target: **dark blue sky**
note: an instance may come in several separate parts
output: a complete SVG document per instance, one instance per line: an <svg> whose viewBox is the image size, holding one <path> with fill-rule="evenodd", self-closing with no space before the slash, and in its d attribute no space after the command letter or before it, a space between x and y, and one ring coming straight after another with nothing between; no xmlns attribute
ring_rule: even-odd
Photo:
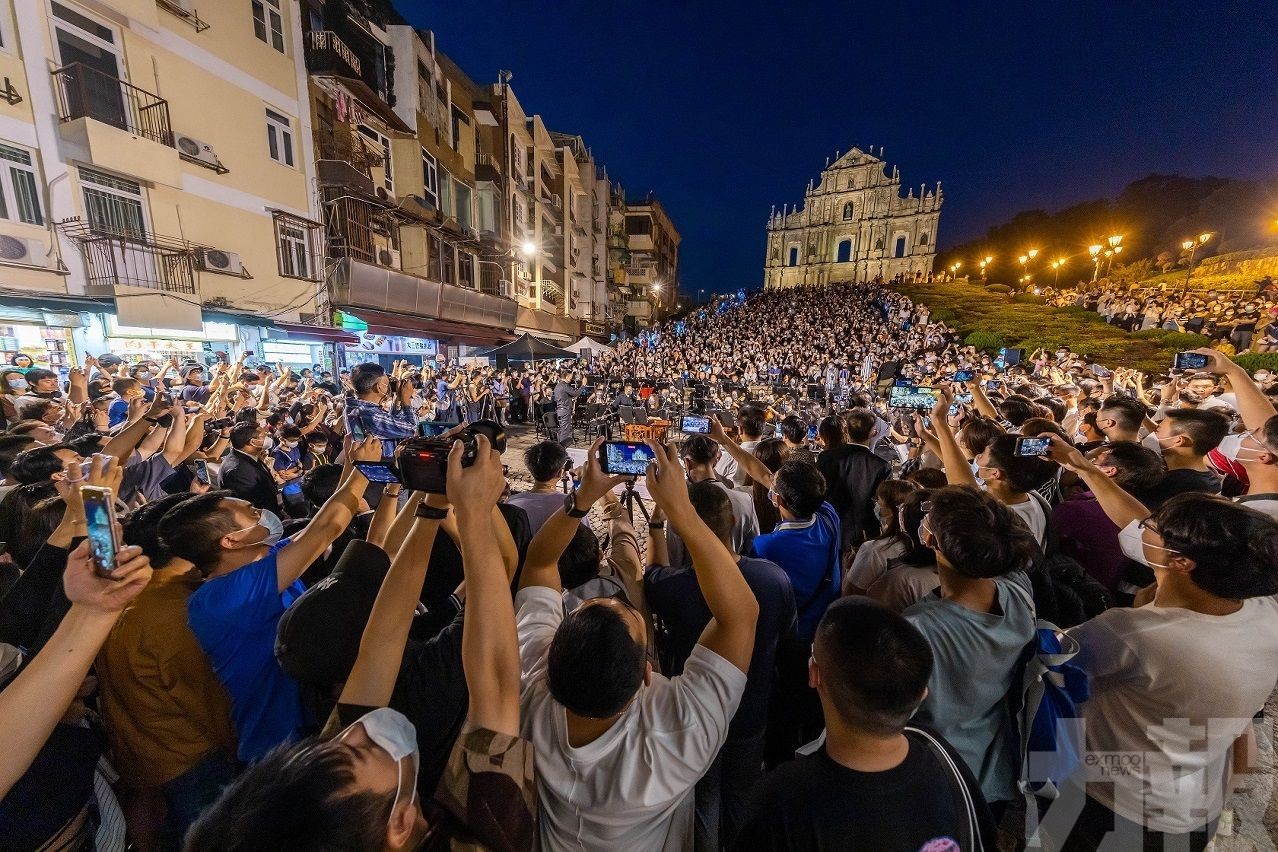
<svg viewBox="0 0 1278 852"><path fill-rule="evenodd" d="M800 202L806 183L838 149L883 145L889 162L899 165L903 187L942 180L946 196L939 231L941 247L972 238L1023 208L1050 208L1117 193L1125 183L1154 171L1247 178L1278 175L1278 2L1196 3L1156 0L990 3L915 0L907 3L583 0L397 0L398 9L416 25L435 30L438 46L480 83L494 80L498 67L514 70L513 87L527 111L541 114L551 129L579 133L628 193L657 192L682 233L682 290L735 288L760 283L766 218L772 205Z"/></svg>

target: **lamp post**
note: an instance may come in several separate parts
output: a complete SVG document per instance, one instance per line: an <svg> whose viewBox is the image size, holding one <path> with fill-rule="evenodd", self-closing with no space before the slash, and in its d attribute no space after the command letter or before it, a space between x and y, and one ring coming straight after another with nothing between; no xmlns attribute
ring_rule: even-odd
<svg viewBox="0 0 1278 852"><path fill-rule="evenodd" d="M962 266L962 262L955 262L950 265L949 269L951 273L951 279L956 278L956 274L958 270Z"/></svg>
<svg viewBox="0 0 1278 852"><path fill-rule="evenodd" d="M1051 265L1054 271L1054 287L1059 288L1059 279L1060 269L1064 266L1066 261L1065 258L1059 258L1052 261Z"/></svg>
<svg viewBox="0 0 1278 852"><path fill-rule="evenodd" d="M979 261L979 266L981 273L982 284L986 282L987 276L987 271L988 261L984 259Z"/></svg>
<svg viewBox="0 0 1278 852"><path fill-rule="evenodd" d="M1186 281L1186 288L1187 290L1192 274L1194 257L1198 248L1204 245L1212 238L1213 234L1209 232L1203 232L1195 239L1187 239L1182 244L1182 248L1189 252Z"/></svg>
<svg viewBox="0 0 1278 852"><path fill-rule="evenodd" d="M1102 249L1102 245L1098 244L1093 244L1088 247L1089 256L1093 259L1094 264L1093 283L1098 279L1100 260L1100 253Z"/></svg>
<svg viewBox="0 0 1278 852"><path fill-rule="evenodd" d="M1122 249L1121 243L1123 239L1123 235L1111 235L1106 239L1111 250L1105 255L1108 260L1107 267L1107 276L1110 274L1114 257L1121 253Z"/></svg>
<svg viewBox="0 0 1278 852"><path fill-rule="evenodd" d="M656 303L655 308L656 306L657 321L661 322L661 301L660 297L664 286L658 281L651 284L650 291L653 296Z"/></svg>

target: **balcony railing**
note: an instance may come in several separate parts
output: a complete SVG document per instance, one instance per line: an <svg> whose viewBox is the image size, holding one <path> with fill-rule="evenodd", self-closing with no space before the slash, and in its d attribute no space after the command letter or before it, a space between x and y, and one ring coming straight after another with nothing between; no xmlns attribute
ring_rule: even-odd
<svg viewBox="0 0 1278 852"><path fill-rule="evenodd" d="M134 230L115 230L90 224L77 218L58 222L59 228L79 245L86 261L89 295L114 295L118 287L134 287L173 293L193 294L197 292L195 273L195 260L200 247L185 240Z"/></svg>
<svg viewBox="0 0 1278 852"><path fill-rule="evenodd" d="M170 147L173 143L168 105L165 99L82 63L74 63L53 71L60 121L67 122L82 118L91 118Z"/></svg>
<svg viewBox="0 0 1278 852"><path fill-rule="evenodd" d="M350 196L342 196L325 205L326 233L330 255L334 258L347 257L372 264L387 265L382 255L391 242L390 237L395 228L395 223L382 207L367 201Z"/></svg>
<svg viewBox="0 0 1278 852"><path fill-rule="evenodd" d="M306 63L308 70L321 73L335 73L342 76L362 77L362 66L360 58L354 52L335 32L326 30L312 30L307 34L306 45Z"/></svg>

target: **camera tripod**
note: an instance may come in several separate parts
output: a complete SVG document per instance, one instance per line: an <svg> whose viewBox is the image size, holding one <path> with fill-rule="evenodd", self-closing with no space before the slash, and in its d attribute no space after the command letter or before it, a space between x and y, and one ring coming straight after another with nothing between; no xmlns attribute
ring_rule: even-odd
<svg viewBox="0 0 1278 852"><path fill-rule="evenodd" d="M651 524L651 515L642 498L635 489L635 479L631 478L625 482L625 489L621 497L621 502L627 513L632 526L634 522L634 510L637 505L646 523Z"/></svg>

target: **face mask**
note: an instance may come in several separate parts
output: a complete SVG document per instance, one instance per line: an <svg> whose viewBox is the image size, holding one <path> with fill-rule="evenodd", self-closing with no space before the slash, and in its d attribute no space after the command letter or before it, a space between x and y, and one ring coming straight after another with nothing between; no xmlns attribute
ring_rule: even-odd
<svg viewBox="0 0 1278 852"><path fill-rule="evenodd" d="M145 381L150 379L152 375L149 371L144 370L142 371L138 371L135 376L139 381Z"/></svg>
<svg viewBox="0 0 1278 852"><path fill-rule="evenodd" d="M283 534L283 527L282 520L274 513L268 510L260 510L261 514L258 523L251 527L235 531L237 533L260 526L267 530L267 536L260 541L237 545L234 549L243 547L263 545L272 546L279 542Z"/></svg>
<svg viewBox="0 0 1278 852"><path fill-rule="evenodd" d="M419 755L415 727L404 715L391 708L383 707L372 711L360 718L355 724L362 724L369 739L386 752L395 760L397 768L404 759L412 757L412 771L410 775L410 805L415 801L417 776L419 767ZM392 808L392 814L402 793L401 787L403 775L401 771ZM342 740L354 726L354 724L338 735L337 739Z"/></svg>
<svg viewBox="0 0 1278 852"><path fill-rule="evenodd" d="M1260 455L1270 453L1268 449L1258 449L1254 447L1241 445L1244 439L1249 438L1255 443L1260 443L1255 437L1249 433L1230 435L1223 439L1218 448L1219 452L1228 460L1243 463L1251 462L1258 463Z"/></svg>
<svg viewBox="0 0 1278 852"><path fill-rule="evenodd" d="M29 385L25 379L9 379L9 385L12 390L17 391L23 391L27 389Z"/></svg>
<svg viewBox="0 0 1278 852"><path fill-rule="evenodd" d="M879 502L875 501L873 505L873 512L874 516L881 526L884 522L884 517L881 505Z"/></svg>
<svg viewBox="0 0 1278 852"><path fill-rule="evenodd" d="M263 440L263 450L269 452L274 448L275 444L274 439L270 436L266 436Z"/></svg>
<svg viewBox="0 0 1278 852"><path fill-rule="evenodd" d="M1159 545L1147 545L1143 540L1141 522L1133 520L1119 532L1119 542L1122 551L1128 558L1152 568L1167 568L1166 563L1157 563L1149 561L1145 555L1145 548L1149 547L1178 555L1178 551Z"/></svg>

